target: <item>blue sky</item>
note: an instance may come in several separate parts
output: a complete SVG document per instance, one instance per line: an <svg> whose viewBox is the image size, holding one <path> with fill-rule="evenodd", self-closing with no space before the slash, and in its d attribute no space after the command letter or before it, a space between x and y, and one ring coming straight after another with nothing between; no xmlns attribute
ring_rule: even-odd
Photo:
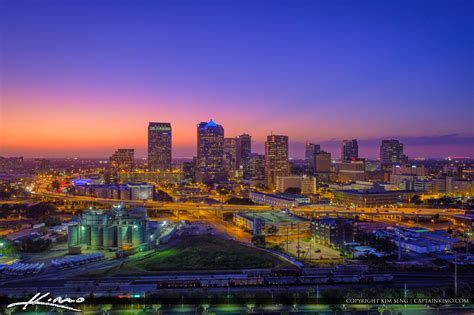
<svg viewBox="0 0 474 315"><path fill-rule="evenodd" d="M2 89L0 153L55 156L66 154L103 156L115 147L124 146L144 150L146 141L145 129L148 121L170 121L174 127L174 151L176 156L192 156L195 151L195 123L213 118L225 127L227 137L248 131L260 144L270 132L288 134L293 143L338 141L347 138L357 138L367 142L367 147L361 149L369 156L375 156L378 148L368 140L389 137L430 139L429 145L417 144L412 154L433 156L473 155L473 23L474 1L468 1L108 1L30 1L3 0L0 16L2 33L1 51ZM88 128L70 128L79 123ZM302 151L296 148L293 155L300 156ZM446 144L446 135L455 141Z"/></svg>

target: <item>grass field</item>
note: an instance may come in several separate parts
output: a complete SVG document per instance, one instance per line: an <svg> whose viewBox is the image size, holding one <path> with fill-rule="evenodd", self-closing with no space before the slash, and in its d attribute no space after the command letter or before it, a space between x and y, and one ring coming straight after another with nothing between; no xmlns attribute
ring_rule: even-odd
<svg viewBox="0 0 474 315"><path fill-rule="evenodd" d="M190 236L181 240L177 245L159 250L155 252L143 255L133 256L121 266L106 270L102 269L86 274L89 276L101 276L117 274L133 274L154 273L170 271L219 270L223 270L261 268L278 268L288 266L289 263L272 254L259 249L246 246L235 241L222 239L208 235L203 235L199 236Z"/></svg>

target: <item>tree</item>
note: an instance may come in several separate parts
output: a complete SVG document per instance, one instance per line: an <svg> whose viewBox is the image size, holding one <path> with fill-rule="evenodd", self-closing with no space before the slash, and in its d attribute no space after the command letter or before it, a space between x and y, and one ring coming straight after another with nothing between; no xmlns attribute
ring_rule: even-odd
<svg viewBox="0 0 474 315"><path fill-rule="evenodd" d="M252 242L254 245L262 247L266 245L266 242L265 235L260 234L258 235L254 235L252 238Z"/></svg>
<svg viewBox="0 0 474 315"><path fill-rule="evenodd" d="M28 217L38 219L38 218L42 218L53 215L57 210L56 206L53 206L55 205L48 203L42 202L37 204L30 207L29 208L27 213Z"/></svg>
<svg viewBox="0 0 474 315"><path fill-rule="evenodd" d="M273 225L271 225L267 230L268 233L273 235L277 233L279 232L277 231L279 231L277 226Z"/></svg>
<svg viewBox="0 0 474 315"><path fill-rule="evenodd" d="M416 205L421 205L423 202L420 197L419 195L416 195L412 197L411 202Z"/></svg>
<svg viewBox="0 0 474 315"><path fill-rule="evenodd" d="M51 187L53 191L57 191L60 187L60 182L57 180L53 180L51 184Z"/></svg>
<svg viewBox="0 0 474 315"><path fill-rule="evenodd" d="M155 192L154 199L155 200L169 202L173 202L174 200L169 194L162 190L159 190Z"/></svg>
<svg viewBox="0 0 474 315"><path fill-rule="evenodd" d="M10 242L8 240L4 239L0 239L0 253L4 255L8 255L14 252L14 248Z"/></svg>

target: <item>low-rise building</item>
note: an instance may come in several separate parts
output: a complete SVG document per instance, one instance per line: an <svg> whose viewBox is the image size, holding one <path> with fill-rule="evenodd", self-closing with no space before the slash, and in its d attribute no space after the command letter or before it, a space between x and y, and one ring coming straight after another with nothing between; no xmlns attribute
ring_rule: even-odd
<svg viewBox="0 0 474 315"><path fill-rule="evenodd" d="M440 231L431 231L421 228L388 227L375 233L378 237L385 237L393 242L402 249L423 254L445 251L462 246L463 242L458 239L449 236L446 231L438 230Z"/></svg>
<svg viewBox="0 0 474 315"><path fill-rule="evenodd" d="M466 214L462 215L456 215L454 216L454 220L455 224L462 225L469 228L473 229L474 227L474 214Z"/></svg>
<svg viewBox="0 0 474 315"><path fill-rule="evenodd" d="M146 183L113 184L90 184L86 183L82 185L75 185L75 194L80 195L107 199L130 200L152 200L154 195L154 186Z"/></svg>
<svg viewBox="0 0 474 315"><path fill-rule="evenodd" d="M289 207L293 207L298 206L304 204L309 204L311 200L307 197L299 195L285 193L273 194L269 194L258 192L250 192L249 197L252 201L258 204L262 204L274 206Z"/></svg>
<svg viewBox="0 0 474 315"><path fill-rule="evenodd" d="M457 178L449 176L444 177L436 177L432 179L432 193L446 193L468 195L473 195L474 191L474 180L470 180Z"/></svg>
<svg viewBox="0 0 474 315"><path fill-rule="evenodd" d="M354 159L352 160L347 160L336 163L336 170L339 182L340 181L350 182L355 181L366 181L366 174L365 159Z"/></svg>
<svg viewBox="0 0 474 315"><path fill-rule="evenodd" d="M255 235L261 234L284 235L293 235L299 232L302 233L309 230L310 220L299 216L294 215L288 212L272 211L261 211L257 212L248 213L250 212L235 213L233 216L233 223L238 226L248 231L250 231Z"/></svg>
<svg viewBox="0 0 474 315"><path fill-rule="evenodd" d="M176 184L180 182L184 177L183 171L176 169L177 170L155 171L151 172L140 171L118 172L117 175L118 181L120 184L142 182L152 182L160 184Z"/></svg>
<svg viewBox="0 0 474 315"><path fill-rule="evenodd" d="M317 183L315 177L303 176L284 176L282 177L277 177L277 191L281 192L285 192L289 188L296 188L300 189L302 195L306 195L317 194Z"/></svg>
<svg viewBox="0 0 474 315"><path fill-rule="evenodd" d="M334 202L348 206L365 207L386 207L395 205L398 203L405 202L408 198L415 193L411 191L390 191L368 190L340 190L334 192Z"/></svg>
<svg viewBox="0 0 474 315"><path fill-rule="evenodd" d="M136 184L127 184L127 188L129 189L130 193L130 199L133 200L153 200L154 191L154 187L155 186L144 183L140 183Z"/></svg>
<svg viewBox="0 0 474 315"><path fill-rule="evenodd" d="M316 220L311 220L311 239L316 242L323 245L336 247L340 247L347 243L353 242L356 228L354 221L341 218L331 218L323 218Z"/></svg>

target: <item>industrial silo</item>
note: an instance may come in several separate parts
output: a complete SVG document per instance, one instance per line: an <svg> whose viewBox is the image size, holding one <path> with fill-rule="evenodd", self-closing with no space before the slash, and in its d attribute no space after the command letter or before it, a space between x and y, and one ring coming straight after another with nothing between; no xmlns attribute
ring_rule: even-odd
<svg viewBox="0 0 474 315"><path fill-rule="evenodd" d="M92 249L97 249L102 247L103 236L102 235L102 227L98 226L94 226L90 227L90 244Z"/></svg>
<svg viewBox="0 0 474 315"><path fill-rule="evenodd" d="M103 247L106 249L112 247L116 247L117 245L115 241L115 228L112 226L105 226L103 230Z"/></svg>
<svg viewBox="0 0 474 315"><path fill-rule="evenodd" d="M79 227L78 225L68 226L68 245L69 247L74 246L76 246L80 244L80 242L79 237L80 239L79 232Z"/></svg>
<svg viewBox="0 0 474 315"><path fill-rule="evenodd" d="M135 220L135 221L132 228L132 243L134 247L137 246L138 246L143 243L143 228L141 222L137 220Z"/></svg>

